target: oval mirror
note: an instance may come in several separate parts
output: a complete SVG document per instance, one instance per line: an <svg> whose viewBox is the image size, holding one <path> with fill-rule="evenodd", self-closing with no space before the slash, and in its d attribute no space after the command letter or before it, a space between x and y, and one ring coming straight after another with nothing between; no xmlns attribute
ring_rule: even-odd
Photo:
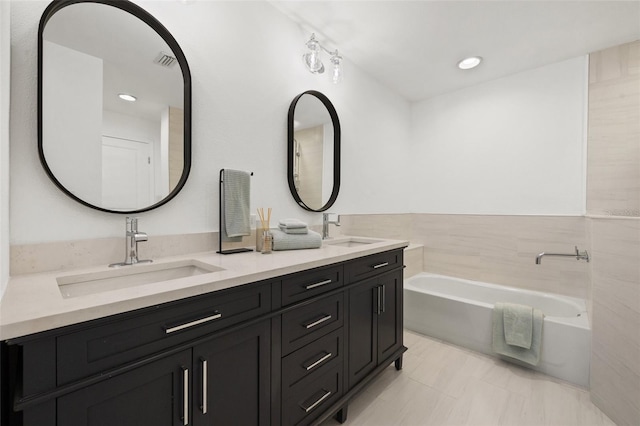
<svg viewBox="0 0 640 426"><path fill-rule="evenodd" d="M107 212L124 213L142 212L158 207L173 198L183 187L189 174L191 158L191 77L186 58L176 41L162 24L139 6L124 0L58 0L50 4L42 15L38 35L38 147L41 163L52 181L67 195L86 206Z"/></svg>
<svg viewBox="0 0 640 426"><path fill-rule="evenodd" d="M306 210L318 212L325 211L333 205L338 195L340 184L340 142L341 134L339 121L335 108L327 97L319 92L311 90L298 95L291 103L288 115L288 181L290 190L297 203Z"/></svg>

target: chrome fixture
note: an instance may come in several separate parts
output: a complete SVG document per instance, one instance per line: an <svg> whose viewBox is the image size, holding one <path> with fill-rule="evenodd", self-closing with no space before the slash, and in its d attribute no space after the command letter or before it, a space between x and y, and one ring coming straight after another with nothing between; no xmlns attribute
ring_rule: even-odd
<svg viewBox="0 0 640 426"><path fill-rule="evenodd" d="M146 233L138 231L138 218L132 217L126 217L126 254L124 262L111 264L108 267L115 267L126 266L141 263L152 263L151 259L143 260L138 260L138 242L143 242L148 240L148 237Z"/></svg>
<svg viewBox="0 0 640 426"><path fill-rule="evenodd" d="M336 226L340 226L340 217L341 216L337 215L337 219L334 221L330 221L328 216L334 213L323 213L323 221L322 240L330 238L329 233L329 225L332 224Z"/></svg>
<svg viewBox="0 0 640 426"><path fill-rule="evenodd" d="M587 251L580 252L575 245L575 253L569 254L547 253L543 252L537 255L535 262L536 266L542 263L542 257L547 256L573 257L577 260L586 260L587 263L591 260Z"/></svg>
<svg viewBox="0 0 640 426"><path fill-rule="evenodd" d="M303 61L310 72L316 74L320 74L324 73L325 69L324 65L320 59L320 55L322 51L330 55L330 61L333 67L332 81L336 84L341 82L343 79L342 57L338 54L338 49L331 51L322 46L319 41L315 38L315 34L312 34L306 45L309 51L303 55Z"/></svg>

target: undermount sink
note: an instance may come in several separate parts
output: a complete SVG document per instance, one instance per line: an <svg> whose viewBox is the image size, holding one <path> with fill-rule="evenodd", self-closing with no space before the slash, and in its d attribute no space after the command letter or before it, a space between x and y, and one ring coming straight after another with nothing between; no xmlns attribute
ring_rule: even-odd
<svg viewBox="0 0 640 426"><path fill-rule="evenodd" d="M352 248L375 243L382 242L383 240L369 238L363 237L345 237L343 238L339 238L327 240L323 240L323 244L341 247L347 247Z"/></svg>
<svg viewBox="0 0 640 426"><path fill-rule="evenodd" d="M224 270L224 269L193 260L185 260L176 262L155 264L133 265L118 269L99 272L58 277L57 282L63 298L70 298L105 292L113 290L129 288L142 285L211 273Z"/></svg>

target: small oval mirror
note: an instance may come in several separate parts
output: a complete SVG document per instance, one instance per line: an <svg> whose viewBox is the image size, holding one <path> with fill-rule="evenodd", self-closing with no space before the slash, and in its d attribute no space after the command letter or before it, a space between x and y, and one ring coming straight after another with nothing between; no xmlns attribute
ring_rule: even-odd
<svg viewBox="0 0 640 426"><path fill-rule="evenodd" d="M58 0L51 3L42 15L38 35L38 146L41 163L52 181L67 195L86 206L103 211L118 213L137 213L159 207L174 197L184 185L189 174L191 158L191 77L186 58L176 41L165 27L141 7L124 0Z"/></svg>
<svg viewBox="0 0 640 426"><path fill-rule="evenodd" d="M340 186L340 140L341 134L339 121L335 108L325 95L317 91L310 90L298 95L291 103L288 115L288 181L290 190L297 203L303 208L310 211L320 212L328 209L333 205L337 198Z"/></svg>

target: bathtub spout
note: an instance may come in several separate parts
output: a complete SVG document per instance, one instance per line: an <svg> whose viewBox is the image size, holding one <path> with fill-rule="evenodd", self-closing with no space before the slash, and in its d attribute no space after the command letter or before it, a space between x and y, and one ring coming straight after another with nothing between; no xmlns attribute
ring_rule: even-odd
<svg viewBox="0 0 640 426"><path fill-rule="evenodd" d="M545 252L540 253L536 256L535 263L537 265L541 265L543 256L549 256L570 257L574 257L578 260L586 260L587 263L591 260L587 251L580 252L575 245L575 252L576 253L572 254L547 253Z"/></svg>

